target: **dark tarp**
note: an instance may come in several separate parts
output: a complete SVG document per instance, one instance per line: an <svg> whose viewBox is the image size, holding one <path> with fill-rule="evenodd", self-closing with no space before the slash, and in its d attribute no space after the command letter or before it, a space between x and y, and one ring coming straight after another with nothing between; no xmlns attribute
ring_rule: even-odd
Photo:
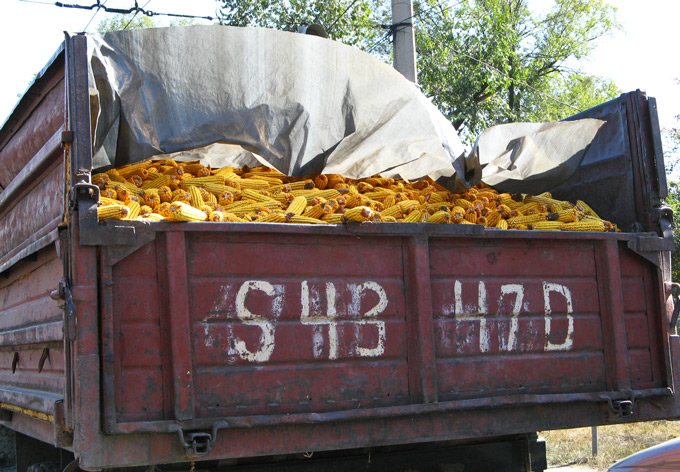
<svg viewBox="0 0 680 472"><path fill-rule="evenodd" d="M216 168L224 165L264 163L288 175L300 176L312 173L336 173L355 179L379 174L413 181L427 176L438 179L455 191L482 179L500 189L536 193L556 185L573 174L601 123L594 120L564 124L511 124L491 128L480 137L469 159L452 125L417 88L394 69L358 49L323 38L268 29L215 26L194 26L117 32L88 36L94 135L93 144L94 168L116 167L164 154L181 152L182 158L198 158Z"/></svg>

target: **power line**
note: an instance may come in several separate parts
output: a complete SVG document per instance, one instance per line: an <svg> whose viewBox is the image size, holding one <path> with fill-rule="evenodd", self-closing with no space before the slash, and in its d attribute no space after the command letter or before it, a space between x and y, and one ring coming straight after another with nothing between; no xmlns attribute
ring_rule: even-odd
<svg viewBox="0 0 680 472"><path fill-rule="evenodd" d="M347 13L357 2L359 0L353 0L345 9L339 17L328 26L327 31L330 31Z"/></svg>
<svg viewBox="0 0 680 472"><path fill-rule="evenodd" d="M127 30L128 27L137 15L139 11L138 9L126 24L123 28L123 30ZM149 4L151 0L148 0L144 6L143 5L142 9L145 8ZM135 0L135 6L137 6L137 1Z"/></svg>
<svg viewBox="0 0 680 472"><path fill-rule="evenodd" d="M114 13L126 15L134 12L135 14L140 13L150 17L155 16L163 16L179 18L202 19L213 21L217 18L210 16L206 16L182 14L157 12L145 9L144 7L140 8L136 0L134 7L125 9L123 8L114 8L105 6L106 0L102 4L102 0L96 0L96 3L89 5L76 4L59 2L42 2L35 0L17 0L21 2L55 6L63 8L67 8L91 10L102 10L107 13Z"/></svg>
<svg viewBox="0 0 680 472"><path fill-rule="evenodd" d="M82 30L82 31L86 31L89 26L97 15L100 12L101 8L97 8L97 9L86 25ZM108 0L104 0L103 4L101 5L105 5Z"/></svg>

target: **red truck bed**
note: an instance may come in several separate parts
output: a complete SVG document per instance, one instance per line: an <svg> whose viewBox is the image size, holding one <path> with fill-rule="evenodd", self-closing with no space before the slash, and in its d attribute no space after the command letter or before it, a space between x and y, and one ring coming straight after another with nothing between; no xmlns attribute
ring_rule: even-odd
<svg viewBox="0 0 680 472"><path fill-rule="evenodd" d="M592 162L585 162L571 188L596 192L615 223L638 223L647 232L601 233L502 231L472 225L372 224L320 227L275 224L96 222L96 192L88 184L91 167L89 111L84 44L75 36L31 89L39 92L23 100L0 132L0 231L4 245L0 254L0 422L24 435L72 452L84 469L243 458L508 436L540 430L678 417L673 371L679 367L678 339L669 327L673 306L668 275L667 215L655 210L666 186L654 172L660 160L653 100L636 91L593 111L589 116L607 114L619 120L627 140L606 145ZM64 118L42 129L43 116ZM611 179L620 187L598 185Z"/></svg>

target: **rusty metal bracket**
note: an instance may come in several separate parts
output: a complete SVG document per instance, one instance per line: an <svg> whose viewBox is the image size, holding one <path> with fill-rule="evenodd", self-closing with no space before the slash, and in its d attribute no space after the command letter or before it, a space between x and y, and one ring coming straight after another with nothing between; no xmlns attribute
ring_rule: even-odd
<svg viewBox="0 0 680 472"><path fill-rule="evenodd" d="M64 304L59 307L64 309L64 316L65 336L68 341L74 341L76 336L76 331L75 327L76 321L76 314L75 305L73 301L72 294L68 283L66 279L61 279L56 290L54 290L50 293L50 297L54 300L63 300ZM49 349L44 349L40 362L42 365L49 354Z"/></svg>
<svg viewBox="0 0 680 472"><path fill-rule="evenodd" d="M625 418L633 416L635 412L635 396L633 392L630 392L630 399L612 400L612 398L608 396L602 398L607 401L610 408L613 413L617 416L621 418Z"/></svg>
<svg viewBox="0 0 680 472"><path fill-rule="evenodd" d="M655 209L658 212L661 237L656 233L652 232L640 233L636 234L635 238L628 240L628 248L658 266L660 266L660 260L659 253L663 251L672 251L674 247L672 227L673 219L673 212L671 208L667 206L662 206Z"/></svg>
<svg viewBox="0 0 680 472"><path fill-rule="evenodd" d="M100 192L100 188L92 183L83 181L77 183L70 189L69 196L69 206L71 210L77 210L78 198L84 197L95 202L99 201Z"/></svg>
<svg viewBox="0 0 680 472"><path fill-rule="evenodd" d="M201 457L209 454L215 442L217 435L219 429L229 426L227 422L217 422L213 424L212 433L201 431L185 432L181 427L177 426L173 429L177 431L180 441L186 452L187 457L190 458Z"/></svg>

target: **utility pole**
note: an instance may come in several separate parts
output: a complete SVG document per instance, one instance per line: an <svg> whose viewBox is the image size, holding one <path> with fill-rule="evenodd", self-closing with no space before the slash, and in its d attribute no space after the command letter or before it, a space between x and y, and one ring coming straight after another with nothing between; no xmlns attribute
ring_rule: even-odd
<svg viewBox="0 0 680 472"><path fill-rule="evenodd" d="M412 0L392 0L392 16L393 30L393 65L395 69L403 74L410 81L417 83L417 79L415 49L415 40L413 28L413 9Z"/></svg>

